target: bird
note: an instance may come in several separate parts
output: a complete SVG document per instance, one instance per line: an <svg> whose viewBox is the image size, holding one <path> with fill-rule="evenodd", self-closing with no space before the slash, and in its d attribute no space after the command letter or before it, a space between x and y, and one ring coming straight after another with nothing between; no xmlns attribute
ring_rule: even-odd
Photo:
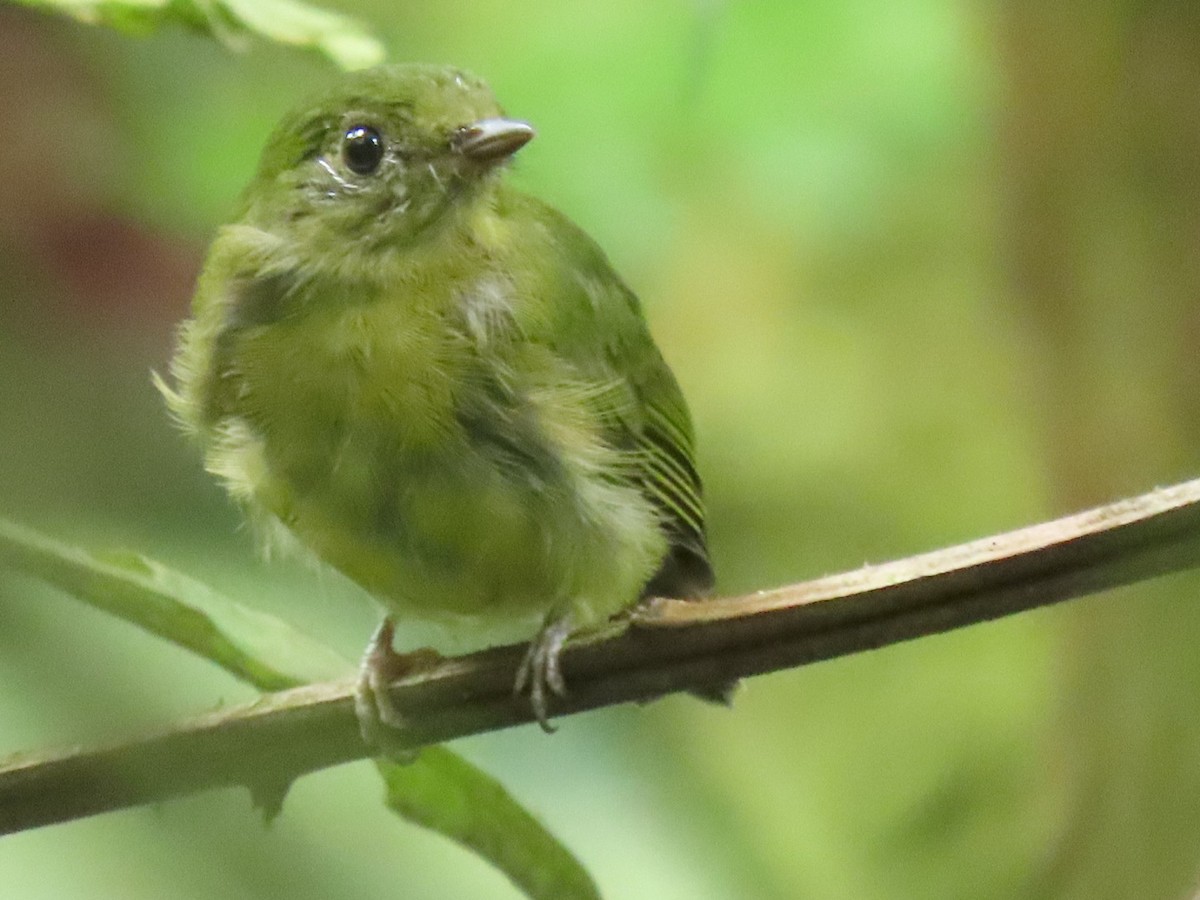
<svg viewBox="0 0 1200 900"><path fill-rule="evenodd" d="M638 298L592 239L557 209L511 186L504 176L514 155L536 135L529 123L506 116L485 81L457 67L402 62L343 74L285 116L271 134L231 222L218 229L199 276L190 315L179 328L168 380L155 376L173 416L201 446L205 464L243 509L268 547L288 546L331 566L362 587L382 607L383 617L365 652L356 689L356 714L368 741L405 722L386 689L407 661L392 645L397 622L429 622L473 647L528 642L513 689L528 696L536 719L549 732L551 698L567 692L559 657L571 632L596 625L652 596L699 599L714 585L692 419L679 385L651 336Z"/></svg>

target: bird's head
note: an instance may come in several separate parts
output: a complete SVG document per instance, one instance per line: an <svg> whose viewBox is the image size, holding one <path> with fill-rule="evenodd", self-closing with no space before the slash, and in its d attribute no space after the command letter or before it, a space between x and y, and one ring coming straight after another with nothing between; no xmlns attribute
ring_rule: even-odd
<svg viewBox="0 0 1200 900"><path fill-rule="evenodd" d="M434 229L455 208L486 191L498 168L535 135L529 124L505 117L488 86L475 76L451 67L408 64L376 67L344 76L335 86L290 113L274 131L264 151L257 174L244 201L253 220L286 230L300 240L319 242L328 249L363 250L410 245Z"/></svg>

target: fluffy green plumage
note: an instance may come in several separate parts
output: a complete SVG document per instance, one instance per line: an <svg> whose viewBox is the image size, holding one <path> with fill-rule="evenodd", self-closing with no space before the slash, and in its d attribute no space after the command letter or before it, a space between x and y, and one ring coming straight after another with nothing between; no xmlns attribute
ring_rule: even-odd
<svg viewBox="0 0 1200 900"><path fill-rule="evenodd" d="M505 119L485 84L452 68L392 65L354 74L284 119L271 138L235 223L223 228L213 244L172 367L176 387L165 390L174 413L204 445L207 465L261 523L298 541L367 589L391 615L445 622L463 643L482 645L547 633L547 623L595 624L648 593L697 596L711 586L690 418L679 388L646 329L638 303L593 242L562 215L502 182L503 163L533 132ZM557 645L534 662L533 687L556 677Z"/></svg>

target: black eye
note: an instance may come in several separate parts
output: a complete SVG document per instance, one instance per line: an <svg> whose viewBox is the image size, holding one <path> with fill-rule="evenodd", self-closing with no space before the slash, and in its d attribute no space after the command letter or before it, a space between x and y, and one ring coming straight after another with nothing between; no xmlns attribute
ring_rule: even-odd
<svg viewBox="0 0 1200 900"><path fill-rule="evenodd" d="M384 145L381 135L373 128L362 124L348 129L343 139L343 158L348 168L353 172L360 175L369 175L377 169L384 155Z"/></svg>

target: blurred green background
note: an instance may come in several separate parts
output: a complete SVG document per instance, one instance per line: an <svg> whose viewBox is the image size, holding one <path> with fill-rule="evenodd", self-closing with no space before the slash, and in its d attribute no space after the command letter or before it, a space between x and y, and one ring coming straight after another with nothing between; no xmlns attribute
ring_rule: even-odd
<svg viewBox="0 0 1200 900"><path fill-rule="evenodd" d="M1163 0L1069 4L920 0L475 2L338 3L381 33L394 58L458 63L488 77L509 111L539 128L511 176L592 232L639 294L697 418L716 564L725 593L767 587L981 536L1194 475L1200 463L1200 6ZM1184 576L897 647L750 681L730 712L682 698L566 719L552 739L530 728L458 742L456 748L494 774L576 852L610 898L1180 898L1200 871L1200 612L1197 577ZM283 563L261 564L236 514L165 415L148 373L163 368L210 233L228 214L276 117L332 72L320 58L261 45L240 56L177 30L138 40L0 5L0 513L88 546L141 549L326 639L353 660L376 621L373 603L336 579ZM358 763L301 780L272 829L263 830L243 791L218 792L0 839L4 898L516 897L485 863L385 812L374 771ZM39 586L0 574L0 753L116 737L253 696L214 668Z"/></svg>

